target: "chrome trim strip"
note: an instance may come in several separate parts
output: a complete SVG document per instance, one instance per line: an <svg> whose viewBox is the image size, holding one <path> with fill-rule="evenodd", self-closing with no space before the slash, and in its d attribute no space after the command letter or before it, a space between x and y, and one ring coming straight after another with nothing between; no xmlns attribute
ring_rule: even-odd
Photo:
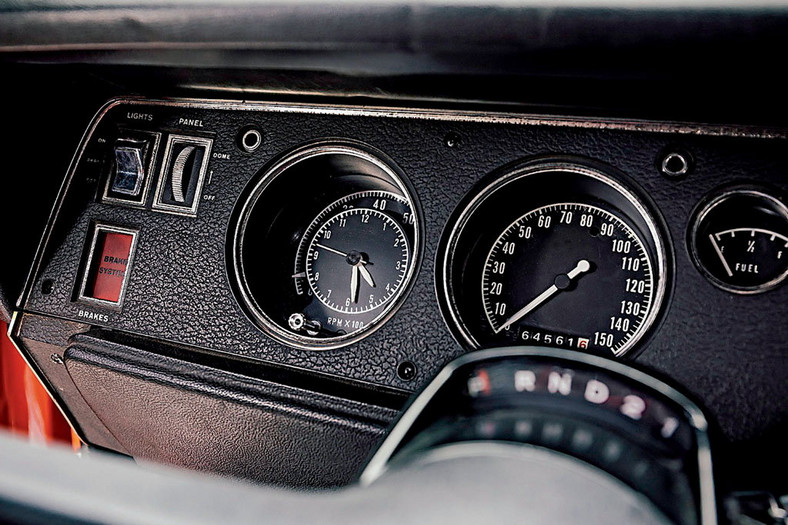
<svg viewBox="0 0 788 525"><path fill-rule="evenodd" d="M788 129L738 125L724 125L697 123L663 122L649 120L633 119L585 117L566 117L555 115L541 115L521 113L409 108L401 108L381 106L359 106L327 104L286 103L258 101L210 100L185 98L177 99L148 99L127 97L111 101L112 106L126 103L147 106L183 107L197 109L216 109L324 115L381 117L456 122L470 122L494 124L561 127L633 131L655 133L672 133L686 135L739 137L745 138L788 139Z"/></svg>

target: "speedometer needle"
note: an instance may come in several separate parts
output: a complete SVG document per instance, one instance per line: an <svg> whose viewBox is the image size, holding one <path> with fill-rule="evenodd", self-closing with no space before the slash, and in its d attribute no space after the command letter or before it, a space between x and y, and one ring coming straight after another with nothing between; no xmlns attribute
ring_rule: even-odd
<svg viewBox="0 0 788 525"><path fill-rule="evenodd" d="M555 283L552 285L505 321L498 329L495 329L495 334L499 333L512 324L516 322L540 306L556 294L562 289L566 288L571 282L581 274L589 271L591 267L590 263L586 260L580 260L575 267L566 274L568 281L565 278L560 289ZM557 279L562 276L555 277Z"/></svg>

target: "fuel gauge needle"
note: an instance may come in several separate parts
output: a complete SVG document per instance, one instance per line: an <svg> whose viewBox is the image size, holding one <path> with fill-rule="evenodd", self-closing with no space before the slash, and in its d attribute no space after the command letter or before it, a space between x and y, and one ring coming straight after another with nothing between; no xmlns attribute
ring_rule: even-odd
<svg viewBox="0 0 788 525"><path fill-rule="evenodd" d="M709 238L727 273L730 278L733 274L728 264L723 255L721 250L714 237L713 234L709 234Z"/></svg>
<svg viewBox="0 0 788 525"><path fill-rule="evenodd" d="M589 271L591 266L588 261L583 259L578 262L576 266L564 276L569 280L560 288L555 284L552 285L505 321L499 328L495 330L496 334L501 332L507 327L524 317L550 299L562 289L566 288L571 282L581 274ZM557 282L561 274L555 278Z"/></svg>

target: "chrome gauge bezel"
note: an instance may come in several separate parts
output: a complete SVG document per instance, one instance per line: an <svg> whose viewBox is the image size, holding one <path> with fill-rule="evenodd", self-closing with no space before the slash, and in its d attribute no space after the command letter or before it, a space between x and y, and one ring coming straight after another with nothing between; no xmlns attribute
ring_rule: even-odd
<svg viewBox="0 0 788 525"><path fill-rule="evenodd" d="M772 205L788 223L788 207L782 200L762 189L749 186L738 186L715 192L708 198L703 200L692 214L691 225L688 234L688 240L689 250L694 264L700 273L714 286L728 292L741 295L754 295L767 292L780 286L788 277L788 268L780 275L762 284L755 286L737 286L720 280L707 269L701 258L697 244L697 237L699 229L709 215L718 207L733 198L740 196L760 199Z"/></svg>
<svg viewBox="0 0 788 525"><path fill-rule="evenodd" d="M484 346L476 337L464 318L454 292L454 265L457 247L469 222L490 197L511 184L536 175L543 175L553 172L562 172L588 178L610 189L628 203L637 215L628 220L639 220L645 227L649 239L643 239L644 243L650 244L653 251L654 291L650 310L639 328L617 352L615 357L621 357L629 353L651 330L663 312L669 281L669 254L665 239L667 234L655 214L636 193L616 178L606 173L613 169L598 168L582 161L545 159L531 161L500 170L491 181L474 192L474 196L466 200L459 213L444 233L438 252L438 266L440 274L436 280L438 298L449 328L461 344L472 351ZM532 210L523 209L511 216L518 217Z"/></svg>
<svg viewBox="0 0 788 525"><path fill-rule="evenodd" d="M246 196L231 230L231 280L235 281L235 289L245 311L264 332L278 342L294 348L313 351L325 351L345 347L366 338L385 324L399 309L413 287L415 276L420 266L423 249L421 239L423 228L423 220L421 210L411 185L399 168L381 152L362 144L330 141L304 146L286 155L264 170ZM252 212L260 199L273 182L293 167L307 160L326 155L346 155L368 162L386 175L388 183L393 185L407 203L415 217L413 225L413 241L411 249L411 259L400 286L381 308L379 314L364 328L336 337L315 337L291 331L278 324L265 311L251 292L242 259L246 230ZM351 191L342 198L352 195L356 191ZM372 187L358 191L376 190Z"/></svg>

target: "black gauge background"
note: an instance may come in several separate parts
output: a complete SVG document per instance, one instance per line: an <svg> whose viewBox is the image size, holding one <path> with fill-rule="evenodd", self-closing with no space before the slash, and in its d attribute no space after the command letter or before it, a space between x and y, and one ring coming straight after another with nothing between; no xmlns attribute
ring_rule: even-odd
<svg viewBox="0 0 788 525"><path fill-rule="evenodd" d="M367 335L386 319L381 319L339 341L325 336L317 337L291 332L286 321L293 312L303 312L306 302L319 299L296 294L292 276L298 246L312 221L328 206L339 199L358 192L379 190L396 194L408 201L416 219L412 225L403 224L401 218L395 218L405 231L411 243L411 263L413 270L410 281L402 284L389 314L393 313L409 293L421 259L421 243L414 242L417 228L422 228L421 215L412 190L406 178L383 153L357 143L328 142L308 145L283 155L260 171L240 199L229 232L229 270L236 295L249 318L268 334L288 345L309 349L335 348L349 344ZM324 147L328 152L314 155L292 164L276 176L260 184L260 179L282 160L298 155L301 151ZM399 180L392 180L388 173L368 160L350 153L342 153L331 148L350 148L361 151L386 164ZM252 199L246 218L241 216L243 204ZM251 304L244 301L244 287ZM408 195L397 186L397 182L403 185ZM261 317L276 327L267 326Z"/></svg>
<svg viewBox="0 0 788 525"><path fill-rule="evenodd" d="M633 184L614 169L601 163L573 157L546 157L505 166L486 177L471 191L456 209L442 238L438 253L438 269L440 273L437 280L439 301L449 327L457 340L468 349L519 344L494 337L484 311L480 285L485 261L491 247L504 230L519 217L539 207L562 202L590 204L602 208L624 220L642 240L652 265L655 287L659 276L659 265L654 241L645 222L636 208L614 188L587 176L560 170L559 165L575 166L599 172L622 185L636 195L654 220L665 250L665 293L660 304L652 303L652 308L660 309L654 322L635 345L624 355L628 358L634 357L662 320L672 284L670 241L664 226L652 203L643 197L644 193L633 189ZM506 191L500 191L502 184L496 184L495 189L479 202L461 225L458 221L463 212L484 189L506 179ZM519 176L519 172L543 165L553 165L557 167L544 173ZM462 329L454 324L449 308L477 344L468 341ZM452 228L460 229L452 246L448 244ZM450 289L444 290L444 280Z"/></svg>
<svg viewBox="0 0 788 525"><path fill-rule="evenodd" d="M776 188L743 184L735 184L716 189L700 202L693 211L687 235L688 248L697 269L703 275L714 285L729 292L749 294L764 293L782 285L785 281L768 285L736 285L726 276L722 265L708 240L708 235L723 230L741 227L757 227L766 229L788 236L788 219L776 210L776 204L768 200L768 196L786 205L785 194Z"/></svg>
<svg viewBox="0 0 788 525"><path fill-rule="evenodd" d="M656 261L648 255L647 245L640 234L640 243L627 235L624 227L632 229L631 222L616 212L609 215L610 220L605 220L606 209L583 203L555 203L539 210L553 218L553 225L544 229L538 227L536 210L528 211L531 217L527 225L533 228L530 240L518 239L515 228L509 227L507 240L515 243L517 247L512 255L504 254L500 246L493 257L491 245L489 261L504 261L507 265L506 275L488 274L487 281L504 283L501 295L485 294L489 309L495 301L504 301L509 307L504 316L489 314L499 325L552 284L556 275L568 273L580 259L585 259L591 263L590 271L575 278L566 290L560 292L525 317L513 323L511 328L496 335L488 322L479 329L487 339L499 341L503 344L528 344L517 336L524 330L534 333L560 335L575 339L581 337L590 338L587 351L604 355L607 351L597 347L593 335L595 331L614 335L613 351L628 346L648 318L657 294ZM621 268L621 258L625 255L610 252L611 239L630 239L633 245L629 256L641 260L636 244L643 245L649 265L642 264L636 272L624 272ZM580 226L580 216L591 213L597 227L603 223L614 224L615 233L609 237L598 233L594 236L589 235L590 227ZM618 313L621 300L632 300L648 306L640 319ZM650 273L651 289L635 295L624 290L624 279L630 278L647 280ZM632 326L624 333L612 330L602 323L610 316L629 319ZM572 224L560 224L558 211L568 205L574 216ZM574 343L563 348L578 349Z"/></svg>
<svg viewBox="0 0 788 525"><path fill-rule="evenodd" d="M304 313L310 318L318 316L326 329L335 329L324 322L327 317L338 317L370 325L389 302L397 297L400 288L404 283L411 262L410 251L410 241L397 220L383 211L360 207L347 210L338 209L321 220L310 239L307 251L303 252L308 282L306 286L310 287L317 300L310 300ZM366 261L365 268L371 275L376 286L372 289L360 275L357 302L346 308L344 302L349 296L351 267L344 257L313 247L317 242L349 253L352 249L360 252ZM317 239L317 234L325 228L333 230L334 234L329 240ZM395 225L383 232L378 227L385 220ZM395 266L404 251L405 265L398 271ZM348 224L343 228L338 228L338 218L343 214ZM327 289L335 290L330 298L318 296L318 291L324 295ZM378 298L371 308L368 302L368 293ZM314 261L309 255L316 250L320 257ZM369 215L369 223L361 222L363 215ZM402 244L394 244L391 238L402 239ZM383 289L388 282L391 291L387 294ZM320 279L316 282L313 275L320 272Z"/></svg>

